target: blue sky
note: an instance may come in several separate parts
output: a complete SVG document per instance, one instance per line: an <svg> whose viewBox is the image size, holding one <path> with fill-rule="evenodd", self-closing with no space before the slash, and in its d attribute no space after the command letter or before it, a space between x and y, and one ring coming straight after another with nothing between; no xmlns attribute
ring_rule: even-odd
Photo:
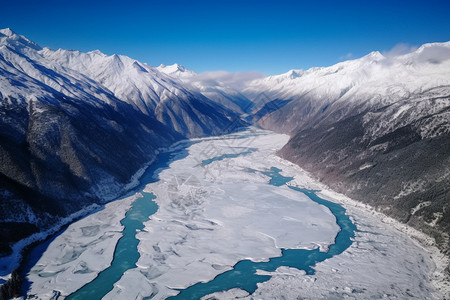
<svg viewBox="0 0 450 300"><path fill-rule="evenodd" d="M153 65L179 63L198 72L218 70L235 71L257 71L269 74L278 74L294 69L331 65L348 58L360 57L374 50L387 51L400 43L416 47L428 42L450 41L450 1L393 1L378 0L374 1L282 1L244 1L184 1L164 0L158 1L32 0L0 0L0 28L9 27L41 45L55 49L60 48L87 51L98 49L107 54L123 54Z"/></svg>

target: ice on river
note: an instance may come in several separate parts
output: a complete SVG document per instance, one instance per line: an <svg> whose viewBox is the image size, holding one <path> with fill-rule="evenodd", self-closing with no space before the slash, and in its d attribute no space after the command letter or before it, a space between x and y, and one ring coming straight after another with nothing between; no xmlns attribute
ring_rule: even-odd
<svg viewBox="0 0 450 300"><path fill-rule="evenodd" d="M341 195L327 191L318 195L325 199L331 199L341 203L352 217L354 223L359 228L355 233L355 242L343 253L319 263L314 268L316 274L308 275L303 271L287 267L280 267L274 272L268 272L258 271L262 275L272 275L271 279L258 285L258 289L251 295L239 288L207 295L201 299L234 299L238 298L244 300L267 299L444 299L449 292L449 287L433 280L435 276L440 276L444 270L437 268L429 253L402 231L397 230L395 225L400 225L395 221L385 217L360 204L355 203ZM414 231L417 238L424 238L423 234ZM447 262L442 261L441 267L446 266Z"/></svg>
<svg viewBox="0 0 450 300"><path fill-rule="evenodd" d="M261 173L275 167L283 170L282 175L296 177L291 183L305 188L322 190L328 197L336 200L339 196L325 190L298 167L274 155L288 140L289 136L258 130L252 134L245 132L221 137L200 139L188 148L189 156L173 162L159 174L160 180L146 186L145 191L155 193L159 209L145 224L145 228L138 232L140 258L136 268L128 270L104 299L141 299L145 297L163 299L178 292L174 289L185 288L197 282L210 280L243 259L264 260L281 254L280 248L318 248L325 250L332 243L339 229L331 212L302 194L285 186L277 187L268 184L270 178ZM433 264L426 251L415 244L408 236L393 229L385 230L385 225L375 216L368 217L367 209L354 209L350 212L364 232L357 232L355 243L345 252L317 265L316 275L305 275L303 271L283 267L274 272L271 281L260 284L254 295L257 299L297 295L310 299L322 289L325 296L358 296L361 289L370 297L369 278L378 288L376 295L402 297L418 289L407 290L406 282L414 273L417 277L412 284L420 285L419 295L431 295L432 289L428 280L433 270ZM98 272L109 265L121 228L120 222L133 200L129 198L108 204L103 210L73 224L52 242L30 274L31 292L45 299L55 290L67 295L93 279ZM217 294L219 298L245 297L246 292L235 289L231 291ZM394 274L402 282L389 289L389 279L383 279L386 274ZM409 247L407 256L403 250L394 255L385 254L397 251L405 246ZM204 166L202 162L216 157L221 158ZM227 158L226 154L244 154ZM248 153L247 148L257 149Z"/></svg>
<svg viewBox="0 0 450 300"><path fill-rule="evenodd" d="M136 235L141 241L139 248L141 256L137 269L128 270L105 299L113 299L125 295L132 298L154 295L156 299L176 294L172 289L185 288L199 281L208 281L231 267L242 259L262 260L281 255L280 248L313 248L320 247L324 250L333 242L339 228L334 217L328 209L312 201L306 196L287 187L278 187L268 184L270 178L260 173L269 170L272 166L281 167L274 152L287 142L288 137L267 132L259 135L242 139L232 135L224 138L204 140L188 148L189 155L185 158L174 162L159 175L160 181L146 186L145 190L154 193L160 208L146 224L146 230ZM232 158L224 158L224 154L245 153L248 146L259 150ZM145 283L146 289L130 286L130 282ZM204 166L201 162L216 157L221 158Z"/></svg>
<svg viewBox="0 0 450 300"><path fill-rule="evenodd" d="M121 236L123 227L120 222L133 202L139 194L106 204L103 209L84 218L72 224L62 233L53 240L29 274L28 279L31 283L29 296L34 295L39 299L49 299L55 294L61 293L63 297L78 289L96 277L98 273L110 265L117 242Z"/></svg>

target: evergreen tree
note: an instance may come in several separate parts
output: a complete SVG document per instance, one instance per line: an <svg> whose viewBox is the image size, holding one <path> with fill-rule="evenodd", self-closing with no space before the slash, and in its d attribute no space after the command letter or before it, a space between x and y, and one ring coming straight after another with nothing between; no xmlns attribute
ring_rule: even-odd
<svg viewBox="0 0 450 300"><path fill-rule="evenodd" d="M4 284L0 287L0 300L7 300L19 295L21 295L21 289L23 281L18 271L17 270L13 270L11 274L11 278Z"/></svg>

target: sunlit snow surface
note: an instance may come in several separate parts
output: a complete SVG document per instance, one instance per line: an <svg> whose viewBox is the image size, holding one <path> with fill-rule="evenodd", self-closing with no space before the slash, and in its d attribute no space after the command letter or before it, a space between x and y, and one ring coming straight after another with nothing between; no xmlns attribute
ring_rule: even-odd
<svg viewBox="0 0 450 300"><path fill-rule="evenodd" d="M288 136L259 130L221 137L202 139L188 148L189 155L173 163L159 174L160 181L147 185L144 191L155 193L159 209L137 234L141 256L136 268L128 270L104 299L140 299L151 296L155 299L163 299L199 281L209 281L244 258L260 261L280 255L280 248L320 248L324 250L332 243L339 229L331 212L325 207L312 202L308 197L285 186L279 187L268 184L270 178L262 174L272 167L281 168L283 175L295 177L291 184L312 189L324 189L306 175L301 169L277 157L274 153L288 141ZM315 275L307 275L302 271L283 267L274 272L271 280L261 284L253 296L258 299L307 297L333 297L404 297L410 295L420 298L434 297L430 281L434 267L429 255L406 235L383 223L364 208L352 208L350 213L361 231L356 233L356 240L350 248L342 254L317 265ZM29 278L32 283L30 293L47 300L55 290L68 295L93 279L98 272L110 264L115 245L120 235L120 222L133 201L129 198L111 203L101 211L73 224L53 241L31 272ZM233 290L217 294L217 298L232 298L246 295L245 291ZM101 228L96 234L82 235L87 225ZM334 200L340 196L325 190L322 195ZM219 161L209 162L213 157L222 157ZM248 152L249 147L257 150ZM245 155L227 155L240 153Z"/></svg>

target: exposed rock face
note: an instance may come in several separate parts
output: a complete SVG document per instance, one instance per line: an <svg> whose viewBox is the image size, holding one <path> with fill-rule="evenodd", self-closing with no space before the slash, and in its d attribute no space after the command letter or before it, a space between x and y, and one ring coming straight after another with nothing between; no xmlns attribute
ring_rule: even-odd
<svg viewBox="0 0 450 300"><path fill-rule="evenodd" d="M367 203L398 219L434 236L442 249L449 250L450 210L450 43L424 45L413 53L393 58L387 58L376 52L357 60L345 62L326 68L316 68L306 71L295 71L296 77L289 73L256 81L244 91L248 96L263 102L255 113L255 121L263 127L290 134L292 140L278 153L283 157L296 163L332 188L353 198Z"/></svg>
<svg viewBox="0 0 450 300"><path fill-rule="evenodd" d="M107 105L99 107L62 96L55 93L50 100L45 99L27 102L9 97L2 99L0 107L0 162L0 190L2 194L0 214L3 241L11 234L5 227L13 229L12 233L17 233L17 222L32 224L39 228L46 228L59 218L66 216L90 204L118 196L134 174L145 164L155 158L157 149L163 146L167 146L180 137L157 121L143 114L137 113L129 104L117 102L117 110Z"/></svg>
<svg viewBox="0 0 450 300"><path fill-rule="evenodd" d="M449 249L450 215L450 134L443 132L437 135L422 136L421 131L431 123L434 125L432 130L437 132L443 130L450 117L450 105L437 113L394 125L384 133L371 135L371 128L380 122L380 118L391 118L395 110L388 106L373 112L362 113L339 121L329 126L323 126L297 131L286 146L279 152L280 156L289 159L315 175L318 179L336 190L380 209L385 213L413 226L435 237L439 245L445 249Z"/></svg>

